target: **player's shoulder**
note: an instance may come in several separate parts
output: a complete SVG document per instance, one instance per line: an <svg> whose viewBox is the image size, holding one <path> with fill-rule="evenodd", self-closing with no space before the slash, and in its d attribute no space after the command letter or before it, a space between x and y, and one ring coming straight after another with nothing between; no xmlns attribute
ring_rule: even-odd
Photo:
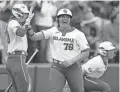
<svg viewBox="0 0 120 92"><path fill-rule="evenodd" d="M50 30L56 31L59 29L55 26L54 26L50 28L52 29Z"/></svg>
<svg viewBox="0 0 120 92"><path fill-rule="evenodd" d="M12 20L14 19L10 20L9 19L9 24L10 24L13 23L11 24L18 23L18 21L16 20Z"/></svg>
<svg viewBox="0 0 120 92"><path fill-rule="evenodd" d="M20 25L17 20L10 20L8 24L8 27L20 26Z"/></svg>
<svg viewBox="0 0 120 92"><path fill-rule="evenodd" d="M102 59L100 55L97 55L93 57L89 60L88 59L89 62L100 63Z"/></svg>
<svg viewBox="0 0 120 92"><path fill-rule="evenodd" d="M84 35L84 33L80 30L79 30L76 28L74 28L74 30L77 34L81 34Z"/></svg>
<svg viewBox="0 0 120 92"><path fill-rule="evenodd" d="M84 33L76 28L75 27L74 32L77 36L77 37L81 38L79 37L84 37L86 35Z"/></svg>
<svg viewBox="0 0 120 92"><path fill-rule="evenodd" d="M56 31L57 28L54 26L53 26L48 29L46 30L52 31Z"/></svg>
<svg viewBox="0 0 120 92"><path fill-rule="evenodd" d="M55 26L52 27L47 30L51 32L54 33L58 32L58 28Z"/></svg>

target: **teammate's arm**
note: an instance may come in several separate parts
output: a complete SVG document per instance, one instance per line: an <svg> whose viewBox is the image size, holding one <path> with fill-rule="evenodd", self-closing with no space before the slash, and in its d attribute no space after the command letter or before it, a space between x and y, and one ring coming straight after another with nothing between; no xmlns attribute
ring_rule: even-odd
<svg viewBox="0 0 120 92"><path fill-rule="evenodd" d="M38 40L49 39L52 37L52 33L54 29L54 27L51 28L46 30L41 30L43 31L37 32L36 33L31 29L32 30L28 30L28 34L31 40L36 41Z"/></svg>
<svg viewBox="0 0 120 92"><path fill-rule="evenodd" d="M30 23L34 15L34 13L32 13L32 12L34 8L33 5L30 9L28 17L26 20L24 25L19 27L15 27L17 28L16 33L16 35L23 37L26 33L27 31L31 29Z"/></svg>
<svg viewBox="0 0 120 92"><path fill-rule="evenodd" d="M32 30L30 30L29 29L28 34L31 40L35 41L45 39L44 35L42 31L36 33Z"/></svg>
<svg viewBox="0 0 120 92"><path fill-rule="evenodd" d="M16 35L21 36L22 37L26 34L27 30L31 29L31 26L27 26L27 25L23 27L17 26L16 27Z"/></svg>

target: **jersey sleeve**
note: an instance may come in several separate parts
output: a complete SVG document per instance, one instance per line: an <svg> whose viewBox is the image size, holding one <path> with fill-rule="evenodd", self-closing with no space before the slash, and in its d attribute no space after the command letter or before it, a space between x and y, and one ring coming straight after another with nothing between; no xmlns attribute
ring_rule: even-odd
<svg viewBox="0 0 120 92"><path fill-rule="evenodd" d="M80 32L82 33L79 33L79 35L77 35L77 41L79 44L81 51L84 51L86 49L90 48L90 47L86 38L84 34L84 33Z"/></svg>
<svg viewBox="0 0 120 92"><path fill-rule="evenodd" d="M95 61L93 61L91 62L92 59L86 62L86 63L82 65L82 70L83 70L88 73L94 72L96 69L96 65Z"/></svg>
<svg viewBox="0 0 120 92"><path fill-rule="evenodd" d="M19 23L15 20L11 20L8 25L9 30L10 28L15 34L16 32L16 30L20 27Z"/></svg>
<svg viewBox="0 0 120 92"><path fill-rule="evenodd" d="M44 30L42 31L45 39L50 39L52 36L54 29L54 27L51 28L46 30Z"/></svg>

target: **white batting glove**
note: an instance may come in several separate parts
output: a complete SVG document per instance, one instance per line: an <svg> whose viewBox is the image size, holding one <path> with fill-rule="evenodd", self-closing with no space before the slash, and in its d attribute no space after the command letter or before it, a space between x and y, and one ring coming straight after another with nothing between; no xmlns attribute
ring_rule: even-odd
<svg viewBox="0 0 120 92"><path fill-rule="evenodd" d="M34 13L32 13L34 8L33 5L30 9L30 11L27 19L26 20L25 24L23 25L30 25L30 23L34 15Z"/></svg>

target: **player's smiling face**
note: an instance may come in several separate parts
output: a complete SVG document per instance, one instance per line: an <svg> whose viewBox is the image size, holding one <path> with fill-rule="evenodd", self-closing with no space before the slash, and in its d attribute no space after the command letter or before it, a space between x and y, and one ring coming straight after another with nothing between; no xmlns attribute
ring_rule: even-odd
<svg viewBox="0 0 120 92"><path fill-rule="evenodd" d="M70 24L70 21L71 19L69 15L61 15L59 18L59 23L62 24Z"/></svg>

